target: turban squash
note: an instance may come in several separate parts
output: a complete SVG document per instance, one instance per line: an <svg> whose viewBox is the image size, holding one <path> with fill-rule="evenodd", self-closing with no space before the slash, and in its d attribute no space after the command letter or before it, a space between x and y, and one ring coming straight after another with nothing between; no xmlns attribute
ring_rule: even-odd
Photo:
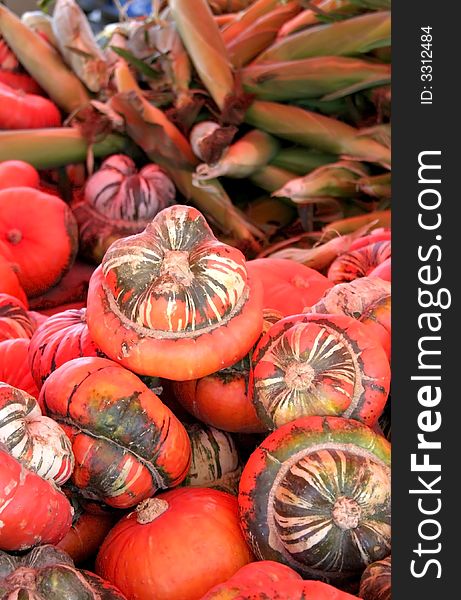
<svg viewBox="0 0 461 600"><path fill-rule="evenodd" d="M83 196L76 195L71 207L79 225L79 236L81 253L95 262L99 263L109 246L117 239L141 232L160 210L174 203L175 196L175 187L166 174L156 164L148 164L138 172L132 159L123 155L113 155L105 160L98 171L87 180Z"/></svg>
<svg viewBox="0 0 461 600"><path fill-rule="evenodd" d="M28 357L30 341L28 338L16 338L4 340L0 342L0 381L26 392L35 398L38 398L39 392L32 376L29 366Z"/></svg>
<svg viewBox="0 0 461 600"><path fill-rule="evenodd" d="M4 445L0 443L0 511L3 526L0 531L0 550L12 551L23 550L33 547L42 543L58 543L70 529L72 520L72 508L65 495L51 482L44 479L26 467L11 455Z"/></svg>
<svg viewBox="0 0 461 600"><path fill-rule="evenodd" d="M242 473L239 491L240 519L245 536L258 558L277 561L292 567L307 579L321 579L330 583L341 585L360 576L368 564L386 557L390 552L390 495L390 443L365 425L354 420L337 417L314 417L301 418L284 425L269 435L250 457Z"/></svg>
<svg viewBox="0 0 461 600"><path fill-rule="evenodd" d="M371 426L376 423L384 408L390 389L390 366L385 352L377 340L369 336L365 325L350 317L341 315L300 314L285 318L273 325L261 339L253 354L253 366L250 376L250 389L257 414L271 430L302 416L335 415L359 420Z"/></svg>
<svg viewBox="0 0 461 600"><path fill-rule="evenodd" d="M34 549L19 558L0 551L0 588L2 595L2 600L31 599L36 600L61 600L66 599L81 600L126 600L124 596L113 586L96 575L88 571L76 569L72 560L66 553L59 549L47 544Z"/></svg>
<svg viewBox="0 0 461 600"><path fill-rule="evenodd" d="M142 233L114 242L107 251L100 267L95 271L90 282L87 304L88 324L92 338L100 349L107 355L138 374L156 376L179 381L202 377L233 364L245 356L260 335L263 321L261 287L249 280L243 254L237 249L222 243L216 239L202 214L194 208L177 204L160 212Z"/></svg>
<svg viewBox="0 0 461 600"><path fill-rule="evenodd" d="M190 442L184 427L156 395L147 388L136 375L110 360L97 357L84 357L71 360L60 367L47 378L41 389L39 400L46 413L59 423L70 438L75 458L75 466L71 480L85 498L104 502L110 506L118 508L128 508L153 495L156 491L177 485L186 477L190 462Z"/></svg>
<svg viewBox="0 0 461 600"><path fill-rule="evenodd" d="M17 338L25 338L30 339L35 331L36 325L29 314L24 304L16 297L9 294L0 294L0 341Z"/></svg>
<svg viewBox="0 0 461 600"><path fill-rule="evenodd" d="M40 388L52 372L70 360L85 356L102 356L101 352L97 349L90 336L86 321L86 308L66 310L53 315L38 327L31 339L29 350L30 369L37 386Z"/></svg>

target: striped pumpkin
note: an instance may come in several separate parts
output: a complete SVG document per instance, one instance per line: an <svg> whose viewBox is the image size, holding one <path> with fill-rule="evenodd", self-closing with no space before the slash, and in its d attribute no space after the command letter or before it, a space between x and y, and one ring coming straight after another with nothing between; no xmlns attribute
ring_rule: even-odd
<svg viewBox="0 0 461 600"><path fill-rule="evenodd" d="M355 279L367 276L378 266L391 257L391 240L381 240L340 255L330 265L327 276L333 283L341 283L351 281Z"/></svg>
<svg viewBox="0 0 461 600"><path fill-rule="evenodd" d="M360 597L364 600L391 600L392 595L391 574L391 555L382 560L374 562L367 567L363 573L360 582Z"/></svg>
<svg viewBox="0 0 461 600"><path fill-rule="evenodd" d="M28 314L28 312L24 304L17 298L8 294L0 293L0 341L16 338L31 338L35 329L35 324Z"/></svg>
<svg viewBox="0 0 461 600"><path fill-rule="evenodd" d="M113 155L105 160L98 171L88 179L82 197L77 195L71 205L79 226L80 251L85 256L99 263L110 244L116 240L142 231L160 210L174 203L175 197L175 186L166 174L156 164L148 164L138 172L132 159L124 155Z"/></svg>
<svg viewBox="0 0 461 600"><path fill-rule="evenodd" d="M390 554L391 529L390 524L390 444L368 427L356 421L337 417L308 417L299 419L281 427L270 435L249 458L241 477L239 499L241 523L247 540L259 559L278 561L294 568L306 579L321 579L341 585L360 576L367 565Z"/></svg>
<svg viewBox="0 0 461 600"><path fill-rule="evenodd" d="M88 324L92 338L105 354L137 373L181 381L202 377L233 364L245 356L257 339L262 329L262 292L260 286L249 281L243 255L239 250L218 241L201 213L190 206L177 205L161 211L143 233L116 241L107 251L102 264L95 272L90 282L87 304Z"/></svg>
<svg viewBox="0 0 461 600"><path fill-rule="evenodd" d="M0 442L4 444L12 456L18 460L28 468L44 479L53 480L56 484L61 485L70 478L74 465L74 459L70 442L61 427L53 420L47 416L43 416L35 398L24 392L7 384L0 383Z"/></svg>
<svg viewBox="0 0 461 600"><path fill-rule="evenodd" d="M63 538L71 527L73 510L65 495L50 481L46 480L27 468L12 456L0 442L0 507L1 521L0 550L13 551L22 551L40 544L56 544ZM4 573L4 564L0 570Z"/></svg>
<svg viewBox="0 0 461 600"><path fill-rule="evenodd" d="M26 338L15 338L0 342L0 381L26 392L35 398L38 398L39 391L33 379L28 360L30 340Z"/></svg>
<svg viewBox="0 0 461 600"><path fill-rule="evenodd" d="M250 376L250 388L257 415L269 428L273 429L302 416L336 415L359 420L371 426L375 424L383 410L388 396L390 384L390 369L387 357L379 342L368 335L365 326L350 317L339 315L327 315L305 314L285 318L272 326L258 344L253 355L253 366Z"/></svg>
<svg viewBox="0 0 461 600"><path fill-rule="evenodd" d="M65 363L72 359L87 356L103 356L103 352L99 351L91 339L86 322L86 308L66 310L51 316L38 328L32 337L29 349L29 362L31 371L36 384L40 388L52 372Z"/></svg>
<svg viewBox="0 0 461 600"><path fill-rule="evenodd" d="M371 335L375 335L379 339L389 358L391 350L391 286L390 282L377 278L364 277L345 283L337 284L326 293L324 297L311 307L305 311L319 314L343 314L357 319L366 325Z"/></svg>
<svg viewBox="0 0 461 600"><path fill-rule="evenodd" d="M61 599L86 600L126 600L125 596L120 593L116 588L93 573L75 568L73 561L68 554L52 545L47 544L36 548L19 557L9 555L0 551L0 587L2 594L2 600L57 600Z"/></svg>
<svg viewBox="0 0 461 600"><path fill-rule="evenodd" d="M191 465L187 476L181 485L192 487L206 487L216 489L236 495L238 490L238 484L242 470L236 446L232 437L229 433L224 432L209 426L194 423L184 425L191 441Z"/></svg>
<svg viewBox="0 0 461 600"><path fill-rule="evenodd" d="M75 466L71 481L79 489L82 496L92 500L98 500L117 508L128 508L153 495L156 491L177 485L186 477L190 464L190 442L184 427L154 393L147 388L136 375L110 360L94 357L72 359L60 367L49 376L42 386L39 399L47 414L59 422L71 441L75 459Z"/></svg>

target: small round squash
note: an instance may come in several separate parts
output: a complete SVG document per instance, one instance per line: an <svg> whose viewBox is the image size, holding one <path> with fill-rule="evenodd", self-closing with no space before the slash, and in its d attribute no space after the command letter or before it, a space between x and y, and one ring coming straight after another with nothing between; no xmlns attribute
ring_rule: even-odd
<svg viewBox="0 0 461 600"><path fill-rule="evenodd" d="M391 566L391 555L381 560L368 565L361 577L359 595L364 600L391 600L392 595Z"/></svg>
<svg viewBox="0 0 461 600"><path fill-rule="evenodd" d="M241 567L254 559L242 535L239 524L236 498L227 493L205 488L180 488L159 495L140 504L135 511L116 524L104 541L96 559L96 573L115 584L128 598L140 600L199 600L213 586L228 579Z"/></svg>
<svg viewBox="0 0 461 600"><path fill-rule="evenodd" d="M33 297L41 294L59 282L67 270L71 267L76 255L78 240L77 224L69 207L59 198L28 187L18 187L0 190L0 240L8 246L14 261L19 267L18 278L28 297Z"/></svg>

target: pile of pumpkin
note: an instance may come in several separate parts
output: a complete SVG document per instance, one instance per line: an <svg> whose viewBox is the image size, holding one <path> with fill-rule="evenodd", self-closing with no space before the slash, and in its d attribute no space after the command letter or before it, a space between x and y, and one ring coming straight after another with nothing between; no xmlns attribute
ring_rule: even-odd
<svg viewBox="0 0 461 600"><path fill-rule="evenodd" d="M390 594L390 445L378 423L388 404L390 380L390 230L378 229L347 242L348 250L333 259L323 273L290 260L273 258L246 260L241 251L217 239L202 214L193 207L172 203L151 218L141 200L150 188L146 172L168 189L167 176L153 164L146 168L142 177L123 174L124 157L114 156L85 183L83 197L91 194L117 211L117 198L147 221L143 232L104 237L101 264L91 271L74 307L56 306L72 285L77 248L86 231L64 200L39 190L38 174L26 163L0 164L0 255L4 275L0 279L0 586L2 598L13 598L20 588L45 599L78 597L177 600L223 598L350 599L355 592L370 600ZM117 183L94 191L108 170Z"/></svg>

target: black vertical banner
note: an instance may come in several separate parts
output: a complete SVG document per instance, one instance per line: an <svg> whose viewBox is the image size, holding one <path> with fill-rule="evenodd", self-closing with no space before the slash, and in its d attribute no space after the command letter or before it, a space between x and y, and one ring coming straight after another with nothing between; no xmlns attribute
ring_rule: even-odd
<svg viewBox="0 0 461 600"><path fill-rule="evenodd" d="M460 269L461 251L461 190L458 183L461 173L461 115L457 89L460 76L457 45L460 36L461 4L457 2L439 3L429 0L414 2L392 2L393 102L392 122L393 208L393 310L392 399L393 497L392 600L448 598L458 597L458 541L461 537L461 527L459 518L461 477L458 461L461 447L460 414L461 398L457 384L461 369Z"/></svg>

